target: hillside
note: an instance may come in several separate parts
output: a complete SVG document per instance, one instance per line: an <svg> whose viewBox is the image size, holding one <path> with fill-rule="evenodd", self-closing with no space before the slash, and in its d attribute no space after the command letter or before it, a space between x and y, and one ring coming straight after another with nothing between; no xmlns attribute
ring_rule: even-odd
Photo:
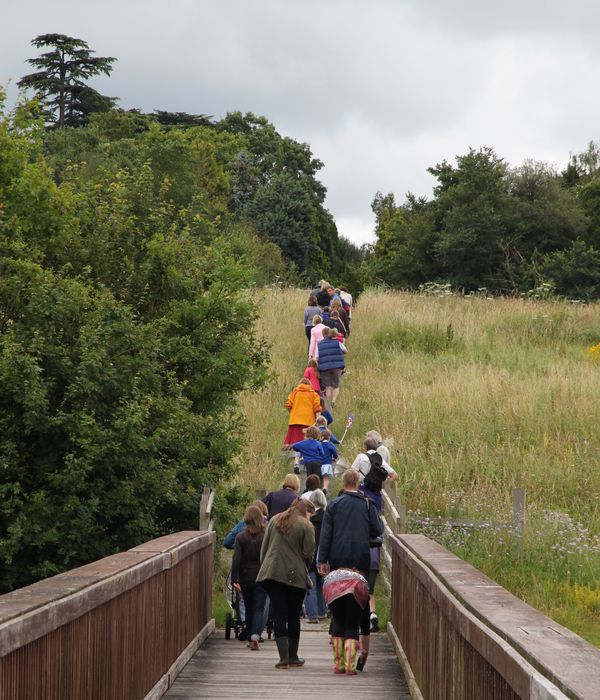
<svg viewBox="0 0 600 700"><path fill-rule="evenodd" d="M480 297L438 297L371 291L362 295L353 317L348 364L333 427L340 435L349 412L356 418L343 449L343 457L353 460L366 429L375 428L393 441L393 465L399 473L399 489L411 514L425 516L440 515L510 522L512 487L525 487L528 499L527 530L523 540L506 529L440 531L428 526L424 530L521 597L595 643L600 645L600 470L596 467L600 451L598 387L600 383L600 363L589 349L600 340L600 306ZM275 486L288 465L279 452L287 421L283 401L305 368L305 339L302 330L302 311L307 295L303 290L274 290L259 291L259 330L271 344L273 381L260 393L245 394L242 401L247 421L245 449L240 459L239 482L252 488Z"/></svg>

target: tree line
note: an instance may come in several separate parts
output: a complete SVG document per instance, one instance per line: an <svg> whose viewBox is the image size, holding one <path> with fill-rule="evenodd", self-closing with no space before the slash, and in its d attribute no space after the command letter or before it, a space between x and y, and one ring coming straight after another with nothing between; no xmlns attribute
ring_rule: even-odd
<svg viewBox="0 0 600 700"><path fill-rule="evenodd" d="M87 79L99 71L109 74L114 58L94 63L85 42L60 35L44 35L33 42L50 50L33 62L38 72L24 78L21 86L35 88L37 95L8 111L0 93L0 593L129 547L161 534L196 527L199 495L205 485L215 486L227 480L244 431L235 396L245 388L259 389L268 379L269 347L255 332L256 305L252 288L275 282L297 283L327 275L340 279L358 250L338 235L334 220L324 206L325 189L316 177L322 165L307 145L281 135L266 118L235 111L221 119L175 112L123 111L87 85ZM234 488L221 495L221 513L237 498Z"/></svg>
<svg viewBox="0 0 600 700"><path fill-rule="evenodd" d="M600 298L600 145L592 142L584 153L572 156L562 173L543 162L526 161L521 167L512 168L491 148L470 149L467 154L457 157L455 165L444 161L428 169L437 181L431 200L408 194L403 205L396 204L393 194L377 193L372 204L377 239L364 265L375 279L394 287L414 289L427 282L439 282L467 292L483 288L492 293L515 295L543 289L565 297L586 300Z"/></svg>

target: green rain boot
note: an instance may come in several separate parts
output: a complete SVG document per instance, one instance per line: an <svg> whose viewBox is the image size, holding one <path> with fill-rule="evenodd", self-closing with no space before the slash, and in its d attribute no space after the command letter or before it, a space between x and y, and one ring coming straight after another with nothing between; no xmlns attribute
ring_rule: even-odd
<svg viewBox="0 0 600 700"><path fill-rule="evenodd" d="M305 659L298 657L299 638L289 638L288 642L289 654L289 667L299 667L304 665Z"/></svg>
<svg viewBox="0 0 600 700"><path fill-rule="evenodd" d="M279 662L275 664L275 668L282 669L289 669L289 641L288 637L279 637L275 639L280 658Z"/></svg>

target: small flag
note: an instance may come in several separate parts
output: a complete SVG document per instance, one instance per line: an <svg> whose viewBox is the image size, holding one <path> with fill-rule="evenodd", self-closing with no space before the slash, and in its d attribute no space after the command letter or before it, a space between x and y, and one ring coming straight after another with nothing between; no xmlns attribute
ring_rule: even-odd
<svg viewBox="0 0 600 700"><path fill-rule="evenodd" d="M349 428L353 425L353 421L354 421L353 415L349 415L347 421L343 435L340 441L339 440L340 444L342 443L347 433Z"/></svg>

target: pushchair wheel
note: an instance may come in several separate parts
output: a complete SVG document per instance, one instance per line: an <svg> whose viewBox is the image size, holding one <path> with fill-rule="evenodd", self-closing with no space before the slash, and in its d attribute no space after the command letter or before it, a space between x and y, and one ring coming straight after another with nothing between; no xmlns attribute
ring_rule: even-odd
<svg viewBox="0 0 600 700"><path fill-rule="evenodd" d="M226 614L225 623L225 639L228 640L231 638L232 622L232 615L229 613Z"/></svg>

